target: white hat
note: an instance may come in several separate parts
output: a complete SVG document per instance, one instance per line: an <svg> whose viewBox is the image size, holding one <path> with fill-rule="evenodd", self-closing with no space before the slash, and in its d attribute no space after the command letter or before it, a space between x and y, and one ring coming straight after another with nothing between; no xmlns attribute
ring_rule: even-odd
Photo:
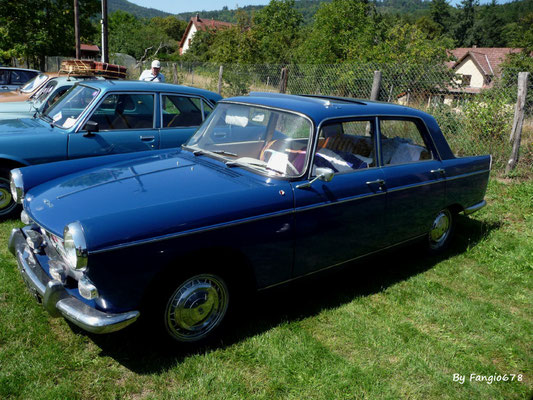
<svg viewBox="0 0 533 400"><path fill-rule="evenodd" d="M160 61L156 60L152 61L151 67L154 68L161 68L161 66Z"/></svg>

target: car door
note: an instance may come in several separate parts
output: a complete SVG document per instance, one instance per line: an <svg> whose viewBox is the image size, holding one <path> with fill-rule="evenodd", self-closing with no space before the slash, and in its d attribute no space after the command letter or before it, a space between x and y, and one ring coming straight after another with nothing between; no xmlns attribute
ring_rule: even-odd
<svg viewBox="0 0 533 400"><path fill-rule="evenodd" d="M379 121L379 139L381 154L381 161L387 193L387 199L385 229L385 238L389 245L424 235L428 232L435 217L445 204L445 178L444 167L438 157L426 126L422 120L414 118L382 117Z"/></svg>
<svg viewBox="0 0 533 400"><path fill-rule="evenodd" d="M386 193L383 184L383 171L377 167L375 156L376 118L361 118L331 122L320 128L319 139L313 161L313 177L318 173L318 168L331 168L335 173L331 182L316 181L309 187L294 184L295 210L295 255L294 276L301 276L351 260L374 251L382 246L384 215L386 200Z"/></svg>
<svg viewBox="0 0 533 400"><path fill-rule="evenodd" d="M161 95L161 112L160 116L161 126L160 128L161 148L166 148L177 147L186 142L194 133L205 119L213 110L213 106L203 98L189 95L181 94L165 93Z"/></svg>
<svg viewBox="0 0 533 400"><path fill-rule="evenodd" d="M82 127L69 135L68 158L75 158L158 149L159 145L159 132L155 125L155 116L156 102L155 93L111 93L106 96L96 106ZM88 133L84 126L88 120L98 124L98 131Z"/></svg>

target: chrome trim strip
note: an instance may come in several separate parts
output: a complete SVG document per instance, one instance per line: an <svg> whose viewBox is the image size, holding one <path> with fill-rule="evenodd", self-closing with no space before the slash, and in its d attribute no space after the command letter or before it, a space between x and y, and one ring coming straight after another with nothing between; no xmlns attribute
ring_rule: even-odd
<svg viewBox="0 0 533 400"><path fill-rule="evenodd" d="M405 190L431 185L439 183L444 183L446 179L441 179L437 180L433 180L422 183L412 184L394 188L392 189L387 189L387 193L392 193Z"/></svg>
<svg viewBox="0 0 533 400"><path fill-rule="evenodd" d="M464 215L469 215L480 210L482 208L486 206L486 201L484 200L472 206L471 206L464 209Z"/></svg>
<svg viewBox="0 0 533 400"><path fill-rule="evenodd" d="M295 210L291 209L289 210L281 211L268 214L257 217L253 217L236 221L225 222L203 228L197 228L181 232L148 239L143 239L128 243L115 245L97 250L89 251L88 255L103 253L114 250L127 248L143 244L149 244L195 234L241 225L248 223L254 222L276 217L281 217L287 215L293 214Z"/></svg>
<svg viewBox="0 0 533 400"><path fill-rule="evenodd" d="M364 254L342 262L331 265L315 271L310 272L306 274L302 275L277 283L258 289L260 291L288 283L305 277L310 276L323 271L355 261L387 250L404 244L424 238L427 234L422 234L395 244Z"/></svg>
<svg viewBox="0 0 533 400"><path fill-rule="evenodd" d="M448 181L450 181L463 178L481 174L490 173L490 169L486 169L488 170L484 170L467 173L451 177L446 177L445 179Z"/></svg>
<svg viewBox="0 0 533 400"><path fill-rule="evenodd" d="M301 207L295 209L295 212L301 212L321 208L329 206L333 206L354 201L385 195L388 192L382 191L384 192L366 194L364 195L358 195L340 200L335 202L325 203L320 204Z"/></svg>

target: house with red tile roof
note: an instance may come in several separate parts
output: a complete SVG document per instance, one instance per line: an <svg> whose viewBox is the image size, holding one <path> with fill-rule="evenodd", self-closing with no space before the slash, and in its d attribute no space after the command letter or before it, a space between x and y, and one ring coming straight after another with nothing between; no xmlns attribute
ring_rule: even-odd
<svg viewBox="0 0 533 400"><path fill-rule="evenodd" d="M235 25L228 22L219 21L211 19L206 19L200 18L199 14L196 14L196 16L191 18L184 33L180 42L179 53L181 55L187 51L191 44L193 38L197 31L202 31L226 29Z"/></svg>
<svg viewBox="0 0 533 400"><path fill-rule="evenodd" d="M501 65L506 59L508 55L522 52L521 48L489 48L472 47L468 48L457 48L452 50L448 50L448 53L453 60L446 62L446 66L453 71L455 75L454 82L444 89L436 89L433 91L420 93L415 91L404 92L397 96L397 102L408 106L414 97L418 102L435 103L442 102L448 105L453 105L455 100L459 100L467 96L472 96L480 93L483 89L487 89L492 87L496 78L501 77Z"/></svg>
<svg viewBox="0 0 533 400"><path fill-rule="evenodd" d="M470 48L457 48L453 50L449 50L449 54L455 58L455 61L448 61L447 66L454 71L458 78L458 82L461 87L456 89L449 89L453 91L467 93L478 93L482 89L489 88L492 86L494 79L501 76L501 63L505 60L507 55L515 53L519 53L523 50L519 48L484 48L472 47Z"/></svg>

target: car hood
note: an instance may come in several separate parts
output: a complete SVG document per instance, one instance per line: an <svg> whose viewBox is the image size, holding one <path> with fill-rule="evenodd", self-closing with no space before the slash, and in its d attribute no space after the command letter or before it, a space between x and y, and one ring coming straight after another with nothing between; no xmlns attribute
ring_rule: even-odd
<svg viewBox="0 0 533 400"><path fill-rule="evenodd" d="M27 112L32 110L32 102L28 101L15 101L13 102L12 102L0 104L0 114L3 113L11 113L19 111Z"/></svg>
<svg viewBox="0 0 533 400"><path fill-rule="evenodd" d="M269 179L238 168L230 168L219 162L203 156L196 157L187 151L173 150L171 151L111 164L69 175L47 182L30 190L25 198L25 209L36 222L48 231L61 236L65 225L79 220L84 228L89 252L115 246L218 226L291 209L293 204L290 182Z"/></svg>
<svg viewBox="0 0 533 400"><path fill-rule="evenodd" d="M5 135L18 134L23 133L34 134L40 132L49 132L55 129L60 129L58 128L54 128L45 122L37 118L18 118L14 119L10 119L0 120L0 138ZM0 145L0 152L2 151ZM0 117L1 119L1 112Z"/></svg>
<svg viewBox="0 0 533 400"><path fill-rule="evenodd" d="M32 93L24 93L24 94L17 91L11 91L7 92L4 92L0 93L0 103L5 103L22 101L26 100L30 97Z"/></svg>

